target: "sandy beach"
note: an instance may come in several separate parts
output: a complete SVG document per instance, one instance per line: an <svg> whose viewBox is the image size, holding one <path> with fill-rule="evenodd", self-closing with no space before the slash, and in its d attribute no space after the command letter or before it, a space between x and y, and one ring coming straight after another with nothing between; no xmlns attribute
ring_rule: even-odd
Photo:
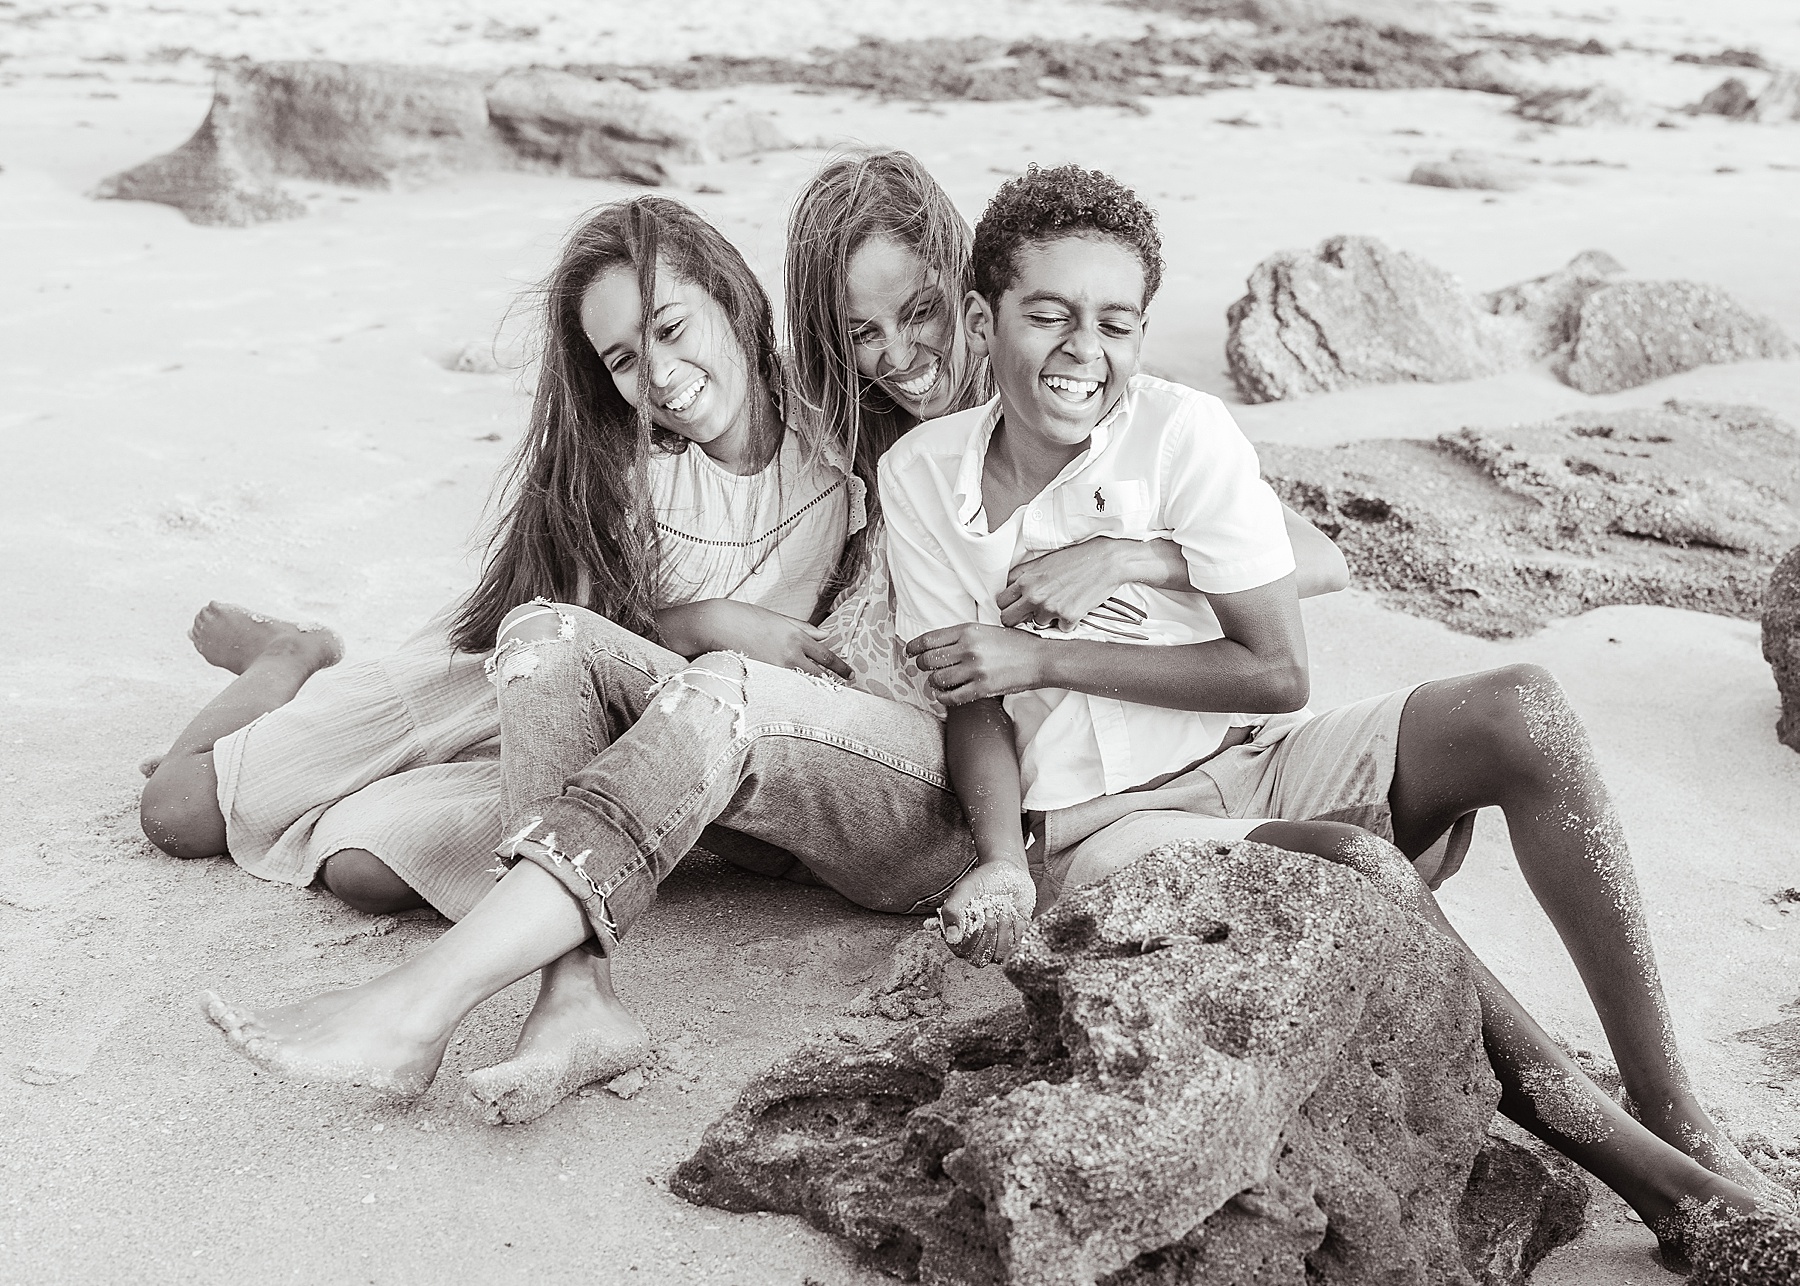
<svg viewBox="0 0 1800 1286"><path fill-rule="evenodd" d="M434 915L378 923L317 892L259 882L224 859L180 863L150 848L136 826L139 769L223 683L184 638L194 611L213 597L335 627L359 659L393 646L472 582L492 479L525 424L524 292L580 212L636 189L593 180L491 172L386 193L295 183L309 217L240 229L193 226L164 205L88 199L99 179L180 144L207 112L207 56L384 58L462 67L672 59L696 52L787 53L871 35L1129 36L1186 21L1167 13L1077 0L873 7L803 0L751 7L701 0L662 4L654 31L633 5L383 4L244 13L219 4L0 10L0 648L0 1078L0 1281L877 1282L844 1245L794 1219L697 1209L667 1192L668 1175L753 1073L807 1037L876 1040L893 1024L843 1014L912 925L704 861L678 871L619 966L621 992L658 1041L653 1079L629 1101L595 1086L527 1127L491 1128L462 1114L458 1073L503 1058L532 993L527 981L475 1014L431 1093L408 1111L366 1109L261 1076L226 1047L191 1003L202 988L261 1002L369 978L443 930ZM1253 441L1311 446L1536 421L1577 408L1654 406L1670 398L1759 404L1800 427L1800 361L1711 366L1617 394L1586 396L1539 368L1455 384L1383 386L1255 407L1238 404L1224 363L1225 310L1266 255L1354 232L1418 253L1481 292L1552 270L1586 248L1606 249L1637 275L1711 282L1800 337L1800 128L1681 116L1676 126L1540 127L1508 113L1512 98L1463 91L1303 89L1264 81L1200 96L1147 99L1141 111L1037 101L917 104L764 85L663 95L690 111L727 99L768 112L799 148L686 168L670 191L716 221L776 289L788 202L831 147L880 143L914 150L973 220L1000 179L1037 160L1109 168L1160 208L1170 269L1146 351L1151 371L1223 395ZM1774 900L1800 881L1800 757L1774 739L1778 700L1753 622L1645 606L1607 607L1519 639L1486 642L1395 611L1357 587L1306 606L1315 707L1513 660L1548 665L1582 713L1625 820L1685 1054L1703 1096L1735 1134L1800 1146L1800 906ZM1533 76L1613 80L1664 109L1694 101L1729 70L1669 61L1674 52L1758 48L1771 62L1800 66L1800 17L1786 0L1621 0L1578 16L1529 0L1450 8L1456 22L1606 40L1615 56L1545 62ZM1441 899L1460 931L1545 1025L1581 1049L1606 1049L1580 981L1514 866L1497 813ZM1650 1234L1598 1190L1588 1232L1533 1277L1551 1286L1663 1281ZM1445 190L1406 184L1412 165L1462 148L1514 158L1531 176L1517 192ZM945 999L967 1010L1008 984L957 965ZM492 374L451 369L469 345L501 359ZM1786 1053L1741 1034L1788 1022Z"/></svg>

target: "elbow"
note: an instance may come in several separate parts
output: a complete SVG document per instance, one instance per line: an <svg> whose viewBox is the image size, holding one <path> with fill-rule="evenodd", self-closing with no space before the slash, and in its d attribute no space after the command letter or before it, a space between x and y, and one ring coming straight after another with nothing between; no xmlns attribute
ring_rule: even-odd
<svg viewBox="0 0 1800 1286"><path fill-rule="evenodd" d="M1334 546L1329 546L1330 552L1328 557L1321 556L1315 565L1305 569L1298 586L1299 598L1309 598L1339 592L1348 586L1350 578L1349 568L1341 552Z"/></svg>
<svg viewBox="0 0 1800 1286"><path fill-rule="evenodd" d="M1289 662L1268 671L1265 680L1261 713L1279 714L1298 710L1305 706L1310 696L1310 677L1306 666L1297 662Z"/></svg>

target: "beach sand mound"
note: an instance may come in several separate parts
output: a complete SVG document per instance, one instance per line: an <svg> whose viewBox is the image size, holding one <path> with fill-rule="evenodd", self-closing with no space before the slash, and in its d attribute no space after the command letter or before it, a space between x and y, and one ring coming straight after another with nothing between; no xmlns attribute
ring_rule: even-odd
<svg viewBox="0 0 1800 1286"><path fill-rule="evenodd" d="M671 1188L696 1203L799 1214L859 1245L874 1264L908 1279L957 1283L1391 1281L1399 1264L1410 1278L1467 1282L1462 1246L1517 1245L1539 1255L1578 1232L1586 1197L1487 1140L1496 1095L1466 959L1347 870L1260 845L1184 842L1158 851L1046 912L1006 968L1024 1001L975 1020L922 1023L877 1047L804 1049L755 1080L677 1172ZM1490 1156L1474 1198L1488 1222L1472 1228L1458 1219L1478 1155ZM1545 1202L1514 1191L1509 1175L1536 1184Z"/></svg>
<svg viewBox="0 0 1800 1286"><path fill-rule="evenodd" d="M1763 656L1770 665L1781 700L1781 713L1776 726L1778 740L1800 752L1800 546L1785 554L1769 579L1763 608L1761 642Z"/></svg>
<svg viewBox="0 0 1800 1286"><path fill-rule="evenodd" d="M1373 237L1335 236L1310 251L1281 251L1258 264L1246 281L1247 293L1228 308L1227 364L1240 394L1247 402L1262 403L1378 383L1458 381L1493 374L1549 358L1559 379L1586 393L1615 392L1704 365L1796 356L1796 347L1774 322L1750 312L1717 287L1693 282L1615 281L1623 266L1603 251L1585 251L1553 273L1478 297L1466 293L1455 277L1409 252L1393 250ZM1467 162L1415 169L1411 182L1447 188L1497 186L1501 171Z"/></svg>
<svg viewBox="0 0 1800 1286"><path fill-rule="evenodd" d="M1761 408L1670 401L1660 408L1572 414L1545 423L1494 430L1465 429L1430 441L1370 440L1325 450L1267 445L1261 451L1264 471L1279 494L1339 543L1361 585L1380 591L1402 609L1489 639L1527 633L1551 619L1611 604L1657 604L1746 618L1760 613L1764 585L1777 558L1800 538L1800 446L1792 429Z"/></svg>
<svg viewBox="0 0 1800 1286"><path fill-rule="evenodd" d="M217 73L212 104L196 134L176 150L104 180L93 194L99 198L155 201L177 207L194 223L236 226L305 214L304 205L281 191L279 180L293 178L367 188L420 183L451 172L487 169L526 169L652 185L667 182L673 165L791 147L766 116L725 108L697 121L677 117L630 84L538 69L490 75L399 65L304 61L228 64Z"/></svg>

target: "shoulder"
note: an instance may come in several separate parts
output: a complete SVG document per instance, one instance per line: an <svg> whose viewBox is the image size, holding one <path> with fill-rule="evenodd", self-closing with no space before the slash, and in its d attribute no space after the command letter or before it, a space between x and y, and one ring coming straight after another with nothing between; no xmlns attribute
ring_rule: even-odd
<svg viewBox="0 0 1800 1286"><path fill-rule="evenodd" d="M923 422L906 433L880 458L879 470L883 479L896 478L914 473L926 462L961 458L982 427L993 406L989 403Z"/></svg>
<svg viewBox="0 0 1800 1286"><path fill-rule="evenodd" d="M1140 373L1130 382L1133 401L1133 421L1147 426L1190 429L1204 435L1222 434L1241 438L1241 432L1224 403L1217 396L1177 383Z"/></svg>

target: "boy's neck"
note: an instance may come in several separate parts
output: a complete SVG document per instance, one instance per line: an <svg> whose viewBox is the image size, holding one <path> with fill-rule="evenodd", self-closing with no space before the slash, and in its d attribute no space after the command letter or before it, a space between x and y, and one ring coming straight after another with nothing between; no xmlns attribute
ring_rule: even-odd
<svg viewBox="0 0 1800 1286"><path fill-rule="evenodd" d="M1024 419L1011 414L1002 395L1000 419L988 443L983 463L982 480L983 502L990 530L998 529L1020 507L1036 498L1069 464L1087 449L1091 438L1072 445L1056 441L1039 432Z"/></svg>

